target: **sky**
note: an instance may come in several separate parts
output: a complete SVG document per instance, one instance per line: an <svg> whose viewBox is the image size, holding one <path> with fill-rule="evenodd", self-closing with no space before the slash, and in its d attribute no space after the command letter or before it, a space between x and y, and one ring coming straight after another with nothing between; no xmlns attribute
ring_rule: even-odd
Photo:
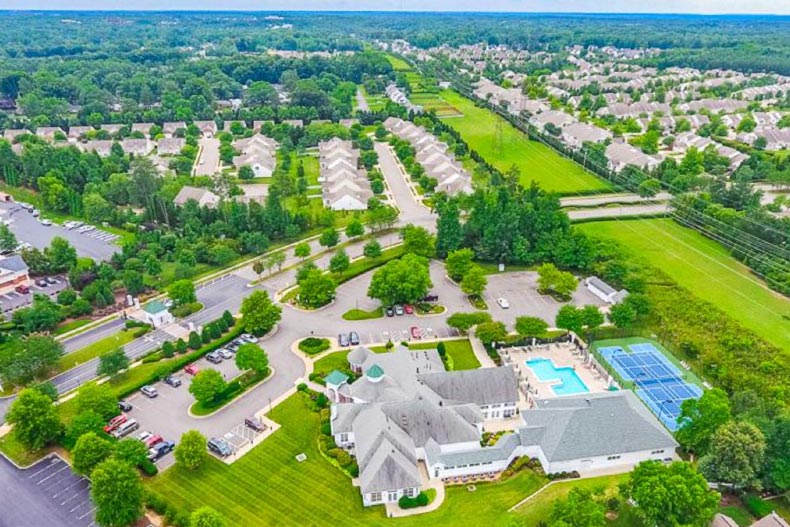
<svg viewBox="0 0 790 527"><path fill-rule="evenodd" d="M120 0L0 0L0 9L29 10L186 10L194 11L209 10L240 10L265 11L311 10L351 11L360 10L407 11L477 11L512 12L672 13L719 14L790 14L790 0L553 0L429 0L220 0L137 0L133 2Z"/></svg>

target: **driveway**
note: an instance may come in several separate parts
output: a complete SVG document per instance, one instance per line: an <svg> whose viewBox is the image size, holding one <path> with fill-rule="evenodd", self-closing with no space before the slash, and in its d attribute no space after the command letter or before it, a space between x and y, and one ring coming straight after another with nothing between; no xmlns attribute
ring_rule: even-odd
<svg viewBox="0 0 790 527"><path fill-rule="evenodd" d="M219 149L220 145L220 140L213 138L203 138L199 140L200 151L200 155L196 161L193 169L194 175L199 176L213 175L219 171L220 165Z"/></svg>
<svg viewBox="0 0 790 527"><path fill-rule="evenodd" d="M400 212L400 224L406 224L410 223L424 227L433 232L436 228L436 216L426 207L418 203L414 195L406 181L406 177L388 144L375 141L374 148L379 158L379 166L387 184L394 198L396 205Z"/></svg>
<svg viewBox="0 0 790 527"><path fill-rule="evenodd" d="M89 495L89 481L73 473L68 465L60 458L54 455L46 458L26 469L18 469L5 458L0 455L0 486L3 496L0 517L0 527L87 527L96 525L94 519L94 508Z"/></svg>
<svg viewBox="0 0 790 527"><path fill-rule="evenodd" d="M108 260L119 249L114 243L118 236L96 229L81 234L78 229L70 230L58 224L47 226L42 225L30 212L14 202L0 202L0 220L7 221L11 230L16 236L20 243L26 242L36 248L43 249L49 246L53 238L57 236L64 238L74 247L80 256L89 257L98 261Z"/></svg>

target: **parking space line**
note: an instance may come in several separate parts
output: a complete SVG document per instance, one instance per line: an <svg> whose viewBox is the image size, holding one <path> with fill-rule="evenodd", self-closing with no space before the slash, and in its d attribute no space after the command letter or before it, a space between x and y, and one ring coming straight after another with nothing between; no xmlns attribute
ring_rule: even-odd
<svg viewBox="0 0 790 527"><path fill-rule="evenodd" d="M64 463L63 462L63 466L58 470L54 473L45 477L45 478L35 483L38 485L40 485L52 477L56 475L68 467L69 466Z"/></svg>
<svg viewBox="0 0 790 527"><path fill-rule="evenodd" d="M90 502L89 498L88 500L84 500L68 511L71 513L72 513L78 509L87 502Z"/></svg>
<svg viewBox="0 0 790 527"><path fill-rule="evenodd" d="M51 459L50 464L42 468L33 474L32 473L29 477L30 480L42 472L49 469L50 468L57 465L61 462L60 460Z"/></svg>
<svg viewBox="0 0 790 527"><path fill-rule="evenodd" d="M81 516L80 516L77 518L81 520L83 519L87 516L91 514L96 510L96 506L94 506L91 510Z"/></svg>
<svg viewBox="0 0 790 527"><path fill-rule="evenodd" d="M78 484L83 481L85 481L81 478L77 478L76 481L69 485L52 496L52 498L56 498L59 495L73 487L73 486Z"/></svg>

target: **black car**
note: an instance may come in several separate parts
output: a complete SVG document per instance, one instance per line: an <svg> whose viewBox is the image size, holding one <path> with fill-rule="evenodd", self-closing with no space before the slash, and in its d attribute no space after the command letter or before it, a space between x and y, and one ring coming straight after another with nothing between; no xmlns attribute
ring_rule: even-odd
<svg viewBox="0 0 790 527"><path fill-rule="evenodd" d="M35 284L40 287L46 287L48 286L48 282L44 279L37 279L36 281L35 279Z"/></svg>
<svg viewBox="0 0 790 527"><path fill-rule="evenodd" d="M182 383L181 379L172 375L167 375L169 376L165 377L163 381L164 383L173 387L179 387Z"/></svg>
<svg viewBox="0 0 790 527"><path fill-rule="evenodd" d="M208 449L213 452L222 457L226 457L232 454L233 450L231 446L224 439L218 438L211 438L207 443Z"/></svg>
<svg viewBox="0 0 790 527"><path fill-rule="evenodd" d="M349 335L349 339L350 345L354 346L358 346L360 343L360 339L358 333L354 331L351 331Z"/></svg>
<svg viewBox="0 0 790 527"><path fill-rule="evenodd" d="M347 335L342 333L338 335L338 342L340 347L345 347L349 346L349 340Z"/></svg>
<svg viewBox="0 0 790 527"><path fill-rule="evenodd" d="M129 412L134 408L131 404L126 401L122 400L121 399L118 403L118 405L119 409L123 412Z"/></svg>
<svg viewBox="0 0 790 527"><path fill-rule="evenodd" d="M385 310L385 313L387 317L393 317L395 314L394 308L392 306L388 306Z"/></svg>
<svg viewBox="0 0 790 527"><path fill-rule="evenodd" d="M439 297L438 295L433 294L429 294L422 299L423 302L434 302L438 301Z"/></svg>
<svg viewBox="0 0 790 527"><path fill-rule="evenodd" d="M172 451L175 447L175 443L171 441L163 441L156 444L148 451L148 459L152 462L156 461Z"/></svg>

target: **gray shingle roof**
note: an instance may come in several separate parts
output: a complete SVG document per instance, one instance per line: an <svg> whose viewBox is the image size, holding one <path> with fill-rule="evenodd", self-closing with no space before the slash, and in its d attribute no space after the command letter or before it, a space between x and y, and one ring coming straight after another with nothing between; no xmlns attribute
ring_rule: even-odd
<svg viewBox="0 0 790 527"><path fill-rule="evenodd" d="M539 444L548 461L553 462L658 449L673 449L678 445L672 436L649 411L632 391L616 391L540 400L535 408L521 413L527 426L519 430L523 445Z"/></svg>
<svg viewBox="0 0 790 527"><path fill-rule="evenodd" d="M419 381L444 399L451 401L467 402L482 405L519 401L516 376L511 365L497 368L488 368L473 370L433 373L418 376Z"/></svg>
<svg viewBox="0 0 790 527"><path fill-rule="evenodd" d="M28 272L28 267L20 255L14 254L0 259L0 269L4 269L11 272Z"/></svg>

